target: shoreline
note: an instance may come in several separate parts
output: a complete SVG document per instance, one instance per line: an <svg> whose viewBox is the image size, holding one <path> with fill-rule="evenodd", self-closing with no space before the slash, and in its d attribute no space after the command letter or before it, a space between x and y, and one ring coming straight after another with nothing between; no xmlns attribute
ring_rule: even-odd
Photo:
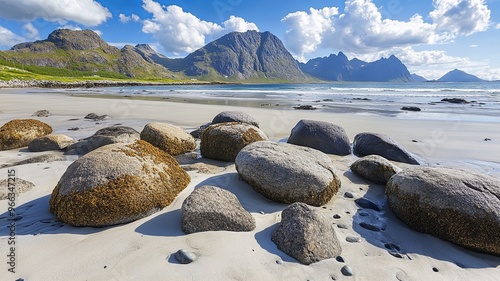
<svg viewBox="0 0 500 281"><path fill-rule="evenodd" d="M130 86L157 86L180 85L214 85L237 84L239 83L231 83L211 81L212 82L194 81L185 82L181 81L177 82L156 82L134 81L125 81L103 80L96 80L94 81L90 80L69 82L65 82L53 80L23 80L13 79L8 81L0 81L0 89L19 89L34 88L57 89L87 88L119 87Z"/></svg>

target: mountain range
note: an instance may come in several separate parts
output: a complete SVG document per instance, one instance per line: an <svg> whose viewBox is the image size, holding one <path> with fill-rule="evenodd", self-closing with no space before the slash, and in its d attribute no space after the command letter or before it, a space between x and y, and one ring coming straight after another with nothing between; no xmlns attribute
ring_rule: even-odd
<svg viewBox="0 0 500 281"><path fill-rule="evenodd" d="M107 75L111 73L133 78L160 79L164 78L179 79L195 78L202 80L236 82L303 82L326 81L373 81L380 82L395 81L404 82L423 81L425 78L410 74L404 64L395 55L372 62L366 62L355 58L350 61L344 53L333 54L327 57L311 59L306 64L296 61L279 38L269 32L248 31L244 32L233 32L213 41L183 58L169 58L157 52L145 43L134 46L127 45L120 49L107 43L96 33L90 30L76 30L60 29L54 31L44 40L17 44L7 51L0 51L0 61L17 63L23 65L31 65L64 69ZM450 75L449 79L457 79L457 75Z"/></svg>

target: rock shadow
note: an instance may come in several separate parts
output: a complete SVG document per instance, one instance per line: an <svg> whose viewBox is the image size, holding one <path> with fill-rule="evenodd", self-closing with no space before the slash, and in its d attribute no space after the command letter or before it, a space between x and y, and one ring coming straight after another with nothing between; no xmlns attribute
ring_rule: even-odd
<svg viewBox="0 0 500 281"><path fill-rule="evenodd" d="M49 211L49 205L50 195L46 195L16 207L14 216L13 217L9 211L0 214L0 236L11 236L11 230L9 226L15 227L15 235L31 235L54 234L74 234L85 235L99 232L121 225L109 226L100 228L94 227L78 227L70 225L61 221L56 220L55 216Z"/></svg>
<svg viewBox="0 0 500 281"><path fill-rule="evenodd" d="M287 262L301 264L295 258L291 257L280 250L279 250L277 246L271 239L272 234L277 226L277 224L275 224L255 234L255 238L260 247L265 250L271 254L278 256L283 262Z"/></svg>
<svg viewBox="0 0 500 281"><path fill-rule="evenodd" d="M500 265L500 257L495 256L473 251L443 240L433 236L416 231L397 218L395 214L391 211L384 194L385 187L381 185L371 184L368 190L364 197L365 198L381 206L383 210L379 211L363 208L358 205L358 210L353 217L353 230L357 233L369 243L375 246L385 250L396 259L399 258L410 260L412 255L420 255L430 257L437 260L445 261L456 264L458 267L466 269L495 268ZM367 229L366 224L380 228L380 231ZM361 223L365 223L363 227Z"/></svg>
<svg viewBox="0 0 500 281"><path fill-rule="evenodd" d="M182 229L182 213L180 209L176 209L165 213L160 214L148 220L135 229L135 232L150 236L176 237L185 235Z"/></svg>
<svg viewBox="0 0 500 281"><path fill-rule="evenodd" d="M239 177L238 173L234 172L218 175L208 178L194 187L198 188L205 185L210 185L222 188L231 192L237 197L241 204L247 211L259 213L261 212L270 213L281 211L289 205L272 201L254 190L251 186L241 179Z"/></svg>

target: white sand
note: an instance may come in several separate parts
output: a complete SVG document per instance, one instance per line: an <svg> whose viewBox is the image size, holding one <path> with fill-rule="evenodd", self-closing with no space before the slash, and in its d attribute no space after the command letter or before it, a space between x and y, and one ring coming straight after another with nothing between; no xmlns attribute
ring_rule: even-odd
<svg viewBox="0 0 500 281"><path fill-rule="evenodd" d="M8 234L6 228L7 200L0 201L0 280L15 280L20 277L29 280L334 280L444 280L500 280L500 258L467 250L436 238L413 231L397 219L387 207L380 213L368 210L369 216L362 217L353 199L343 198L344 192L351 191L357 198L365 196L381 204L385 202L382 186L372 184L352 174L348 166L358 158L331 156L342 177L342 188L322 210L329 218L338 213L342 217L331 222L347 225L347 229L335 228L343 249L344 263L332 259L305 266L278 250L269 238L285 205L271 202L252 190L250 186L239 180L233 165L215 161L207 161L225 168L220 174L206 174L190 171L192 182L172 204L157 214L128 224L105 228L76 228L56 221L48 209L50 194L62 174L74 158L58 162L16 166L16 176L32 182L37 186L16 198L17 214L23 218L16 222L16 274L7 272ZM136 101L113 99L82 98L51 94L20 94L15 90L1 90L0 95L0 125L14 118L30 118L31 114L40 109L48 109L53 115L46 118L36 118L53 126L54 132L64 134L78 139L92 135L98 129L119 123L141 130L145 124L154 121L171 123L190 130L210 121L218 113L225 110L242 110L257 118L264 132L274 141L286 138L295 124L301 119L323 120L343 126L351 139L358 133L367 131L387 134L416 155L423 163L463 167L500 177L500 124L486 123L400 119L370 115L366 116L317 112L188 104L157 101ZM186 235L182 232L180 207L183 201L194 188L206 184L215 185L234 192L245 208L253 214L257 222L257 229L248 233L209 232ZM19 149L0 152L0 164L11 163L41 154ZM170 255L181 248L197 253L198 259L189 265L179 265ZM387 225L385 232L373 232L360 228L359 222L366 219L379 220ZM110 115L110 118L97 124L82 118L90 112ZM392 243L401 247L402 258L392 257L384 247L384 243ZM355 271L352 277L343 276L340 270L346 264ZM361 236L361 243L349 243L344 239L348 236ZM0 170L0 177L7 178L7 168ZM73 127L80 127L79 131L68 131ZM483 141L487 137L493 141Z"/></svg>

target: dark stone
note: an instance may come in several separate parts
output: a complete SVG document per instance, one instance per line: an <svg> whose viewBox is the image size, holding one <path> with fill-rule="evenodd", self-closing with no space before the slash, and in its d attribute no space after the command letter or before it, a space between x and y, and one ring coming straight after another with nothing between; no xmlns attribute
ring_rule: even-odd
<svg viewBox="0 0 500 281"><path fill-rule="evenodd" d="M186 250L182 249L179 249L174 255L177 261L182 264L188 264L194 262L196 259L197 258L195 254Z"/></svg>
<svg viewBox="0 0 500 281"><path fill-rule="evenodd" d="M364 197L363 197L355 200L355 203L359 206L366 209L371 209L377 211L382 211L382 208L378 205L368 199Z"/></svg>
<svg viewBox="0 0 500 281"><path fill-rule="evenodd" d="M461 98L445 98L440 101L445 102L457 104L466 104L470 103L466 100Z"/></svg>
<svg viewBox="0 0 500 281"><path fill-rule="evenodd" d="M90 113L88 114L83 118L85 119L89 119L95 121L99 121L109 118L109 116L107 115L98 115L94 113Z"/></svg>
<svg viewBox="0 0 500 281"><path fill-rule="evenodd" d="M354 140L353 147L354 154L360 157L370 155L379 155L387 159L391 160L415 165L419 165L418 161L408 152L403 148L395 141L386 135L373 133L361 133L356 135Z"/></svg>
<svg viewBox="0 0 500 281"><path fill-rule="evenodd" d="M135 141L140 139L140 134L134 129L130 127L122 126L111 126L99 130L92 136L84 139L67 147L65 154L68 155L83 155L100 147L105 145L117 143L131 143Z"/></svg>
<svg viewBox="0 0 500 281"><path fill-rule="evenodd" d="M359 225L364 228L371 231L378 232L382 231L382 228L378 226L365 222L360 222Z"/></svg>
<svg viewBox="0 0 500 281"><path fill-rule="evenodd" d="M352 267L350 267L346 265L341 268L341 273L345 276L353 276L353 272L351 268Z"/></svg>
<svg viewBox="0 0 500 281"><path fill-rule="evenodd" d="M252 125L258 128L259 124L257 120L251 116L244 112L238 111L225 111L220 113L213 118L212 123L213 124L232 122L246 123L247 124Z"/></svg>
<svg viewBox="0 0 500 281"><path fill-rule="evenodd" d="M51 115L51 113L47 110L40 110L36 111L33 115L32 113L32 116L41 117L47 117Z"/></svg>
<svg viewBox="0 0 500 281"><path fill-rule="evenodd" d="M351 147L349 139L344 129L337 125L328 122L308 120L300 120L292 130L287 143L310 147L322 151L323 153L340 155L342 156L351 154Z"/></svg>
<svg viewBox="0 0 500 281"><path fill-rule="evenodd" d="M408 111L414 111L416 112L421 111L421 108L414 106L405 106L401 108L401 110Z"/></svg>
<svg viewBox="0 0 500 281"><path fill-rule="evenodd" d="M298 105L300 106L296 106L292 107L295 109L302 110L313 110L317 109L317 108L311 105Z"/></svg>

